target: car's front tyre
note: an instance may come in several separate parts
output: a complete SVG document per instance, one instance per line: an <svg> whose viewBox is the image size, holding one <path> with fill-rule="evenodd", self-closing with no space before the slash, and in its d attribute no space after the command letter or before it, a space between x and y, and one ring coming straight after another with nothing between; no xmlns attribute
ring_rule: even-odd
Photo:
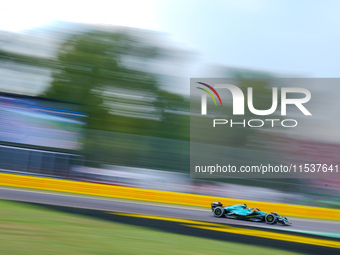
<svg viewBox="0 0 340 255"><path fill-rule="evenodd" d="M222 207L218 206L214 208L213 211L213 215L216 217L223 217L224 215L224 209Z"/></svg>

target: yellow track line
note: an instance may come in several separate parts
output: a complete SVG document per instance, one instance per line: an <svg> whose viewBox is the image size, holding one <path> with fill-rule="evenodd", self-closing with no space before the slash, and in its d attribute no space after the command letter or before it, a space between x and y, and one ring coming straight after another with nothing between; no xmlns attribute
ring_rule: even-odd
<svg viewBox="0 0 340 255"><path fill-rule="evenodd" d="M146 215L138 214L123 213L113 212L108 212L111 214L123 216L135 217L142 218L167 221L182 223L189 224L198 224L203 225L220 227L221 226L226 226L224 225L219 224L215 223L203 222L193 220L189 220L185 219L175 218L159 216Z"/></svg>
<svg viewBox="0 0 340 255"><path fill-rule="evenodd" d="M226 205L245 203L250 207L259 207L263 211L276 211L285 216L290 216L312 218L334 220L340 220L340 210L307 206L285 204L245 200L192 194L137 188L92 183L76 181L20 175L0 173L0 185L14 187L30 188L34 189L56 191L66 192L80 194L119 198L162 203L181 205L185 205L206 207L210 207L211 202L219 201Z"/></svg>
<svg viewBox="0 0 340 255"><path fill-rule="evenodd" d="M110 212L110 214L118 215L123 216L143 218L150 219L158 220L175 222L180 223L185 226L202 229L222 232L236 234L258 237L277 240L284 241L306 244L328 247L335 248L340 248L340 242L331 240L320 239L316 238L300 236L280 233L258 230L239 228L233 227L226 225L190 220L174 218L157 216L137 214L121 213L114 213Z"/></svg>

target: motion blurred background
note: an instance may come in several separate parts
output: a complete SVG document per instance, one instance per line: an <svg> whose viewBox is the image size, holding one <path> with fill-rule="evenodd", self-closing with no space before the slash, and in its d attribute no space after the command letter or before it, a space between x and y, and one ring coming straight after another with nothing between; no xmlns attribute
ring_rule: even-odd
<svg viewBox="0 0 340 255"><path fill-rule="evenodd" d="M171 1L100 1L8 1L0 4L0 171L128 186L246 199L340 208L340 182L337 178L311 179L302 178L272 179L244 179L201 180L189 178L190 150L190 122L189 79L203 77L244 79L273 78L320 78L339 77L339 1L272 1L268 0L212 1L199 0ZM229 137L228 146L241 153L274 151L286 159L292 157L304 163L319 157L320 163L339 164L340 138L337 128L338 124L339 103L335 97L338 87L328 93L319 88L321 99L332 101L332 113L323 120L323 125L308 133L297 134L293 132L273 131L256 132L236 129ZM261 98L255 98L264 108L271 103L271 85L260 83ZM325 136L319 130L326 130Z"/></svg>

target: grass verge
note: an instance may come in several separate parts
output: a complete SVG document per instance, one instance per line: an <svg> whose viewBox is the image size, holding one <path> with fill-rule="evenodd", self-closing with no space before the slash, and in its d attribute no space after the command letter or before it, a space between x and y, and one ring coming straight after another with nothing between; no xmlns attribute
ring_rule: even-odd
<svg viewBox="0 0 340 255"><path fill-rule="evenodd" d="M43 255L47 254L52 255L56 254L61 255L65 255L69 254L76 255L84 254L107 255L117 254L121 255L128 254L191 254L195 255L204 254L259 254L263 255L268 254L298 254L290 252L269 248L218 241L202 238L174 234L141 227L134 226L81 216L39 208L38 206L22 203L0 200L0 254L13 255Z"/></svg>

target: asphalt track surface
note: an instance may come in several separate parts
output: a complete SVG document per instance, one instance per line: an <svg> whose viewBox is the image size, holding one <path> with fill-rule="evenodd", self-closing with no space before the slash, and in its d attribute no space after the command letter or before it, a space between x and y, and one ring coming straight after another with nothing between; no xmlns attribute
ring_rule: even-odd
<svg viewBox="0 0 340 255"><path fill-rule="evenodd" d="M191 235L222 240L268 246L289 250L296 251L307 254L340 254L340 249L325 245L311 245L312 241L308 244L304 243L286 241L247 235L219 232L219 228L228 228L240 231L258 231L271 234L286 234L295 236L297 238L306 238L327 240L330 242L340 242L340 222L336 221L332 221L308 219L288 218L294 224L290 226L274 225L270 225L259 222L253 222L213 217L208 204L206 209L197 208L179 207L168 205L150 204L91 197L85 197L30 191L12 189L0 188L0 199L10 200L33 203L56 210L85 215L123 223L149 227L180 234ZM212 227L203 227L199 225L211 223Z"/></svg>

